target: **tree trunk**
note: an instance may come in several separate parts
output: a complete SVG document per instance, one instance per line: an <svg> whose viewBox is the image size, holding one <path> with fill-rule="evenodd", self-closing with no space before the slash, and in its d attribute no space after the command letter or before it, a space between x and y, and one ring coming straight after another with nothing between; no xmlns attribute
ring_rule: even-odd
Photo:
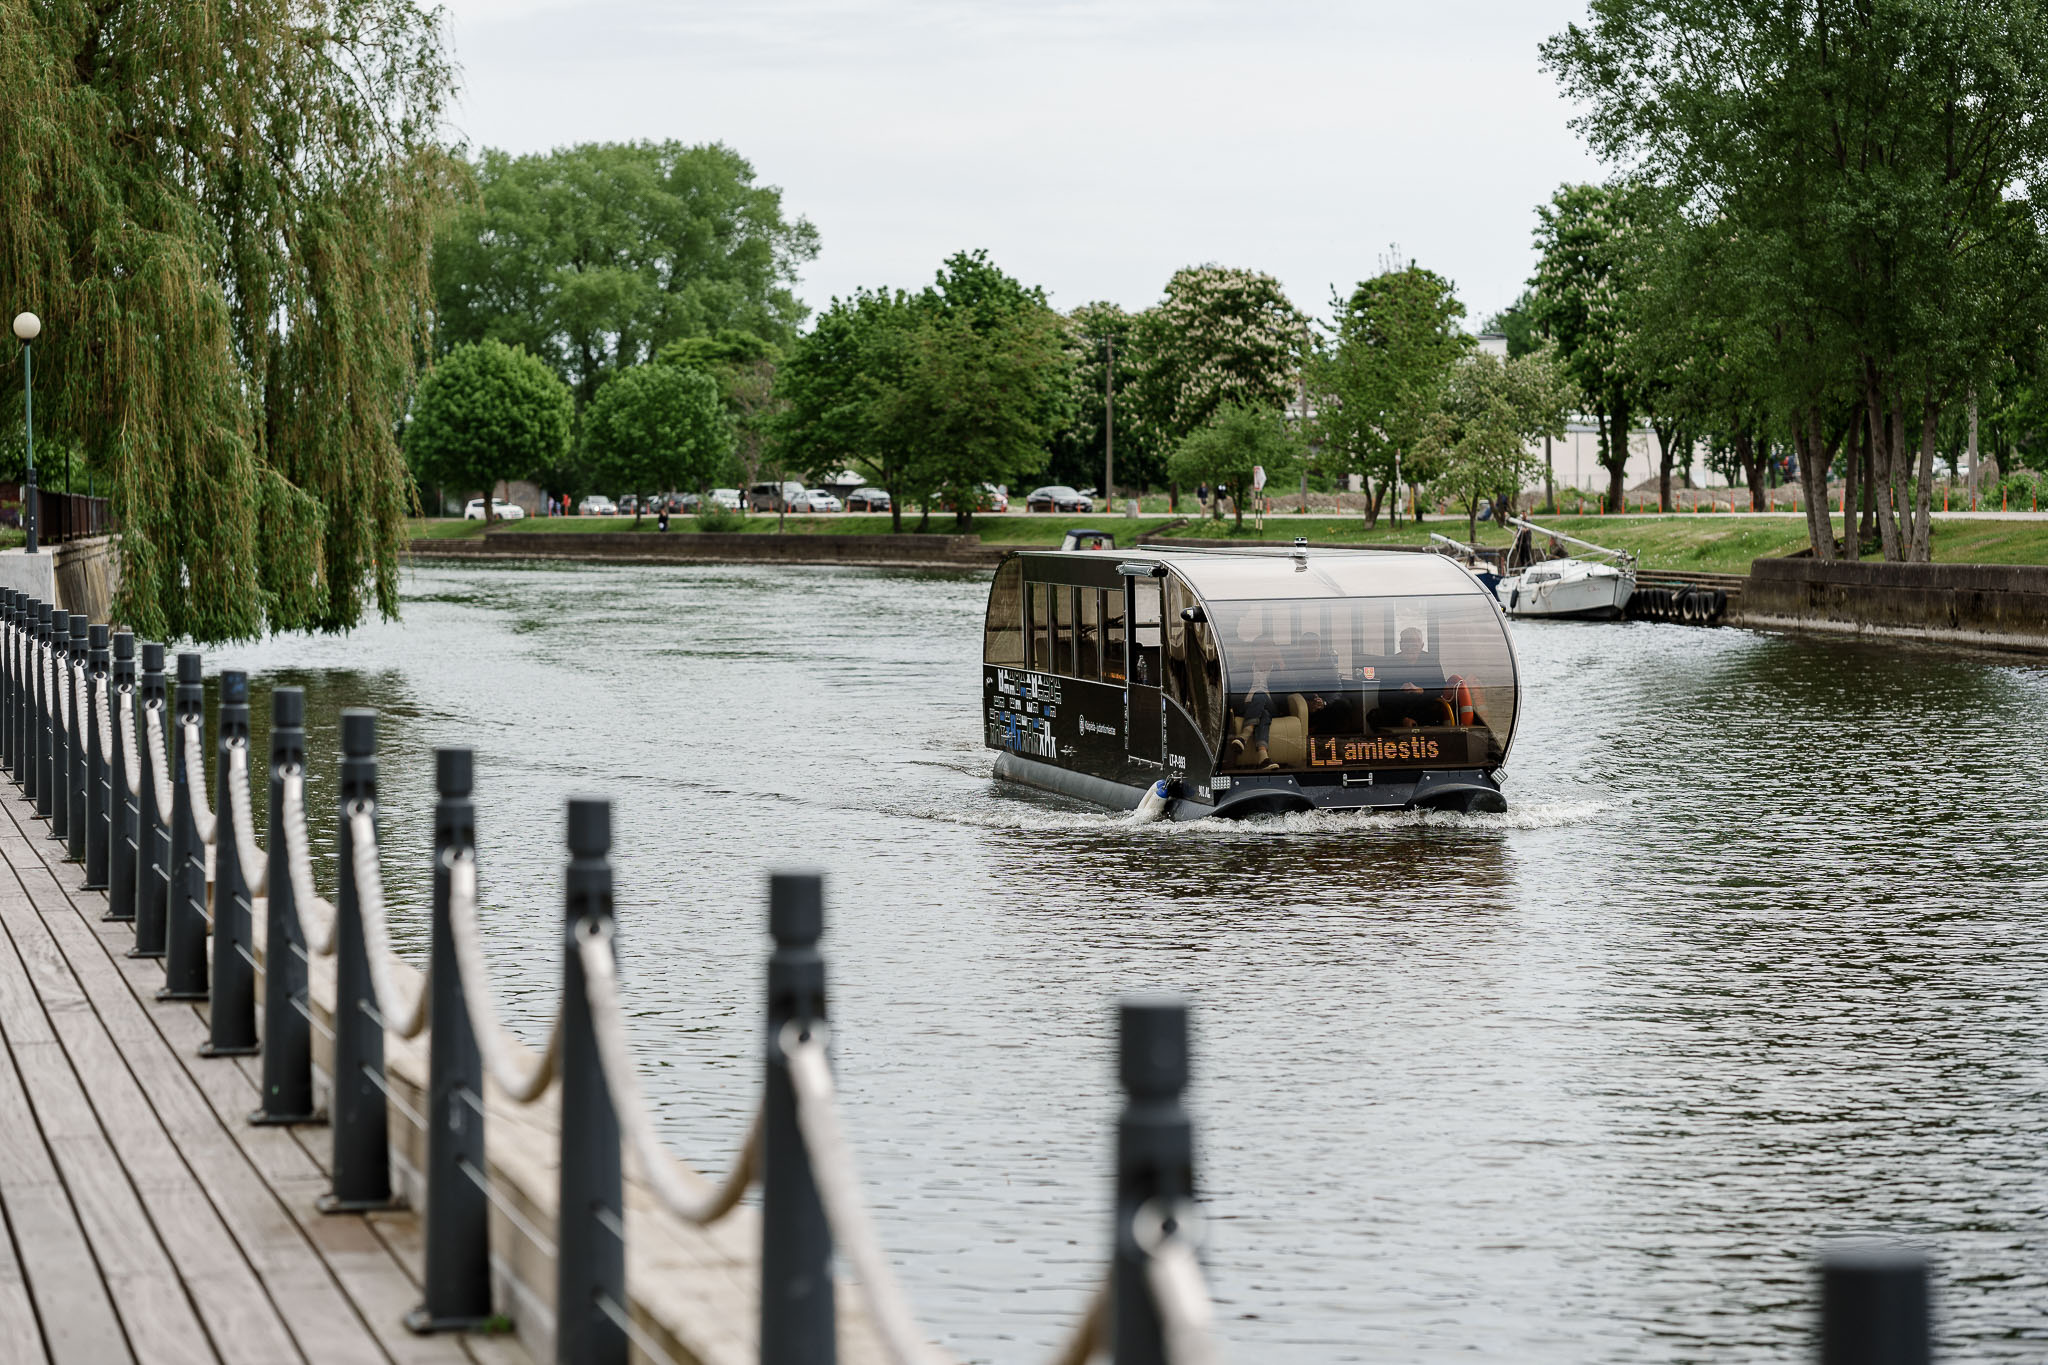
<svg viewBox="0 0 2048 1365"><path fill-rule="evenodd" d="M1625 499L1630 415L1627 403L1618 403L1607 427L1608 447L1606 460L1609 476L1609 490L1607 508L1610 512L1621 508Z"/></svg>
<svg viewBox="0 0 2048 1365"><path fill-rule="evenodd" d="M1669 513L1672 509L1672 473L1676 453L1677 431L1672 426L1654 427L1659 444L1659 512Z"/></svg>
<svg viewBox="0 0 2048 1365"><path fill-rule="evenodd" d="M1922 419L1922 434L1917 476L1915 482L1908 558L1910 562L1926 563L1931 561L1931 497L1935 446L1940 409L1930 395L1925 401Z"/></svg>
<svg viewBox="0 0 2048 1365"><path fill-rule="evenodd" d="M1901 562L1904 556L1896 499L1900 458L1904 440L1905 415L1900 405L1895 401L1881 404L1885 412L1881 419L1881 436L1875 447L1874 457L1876 478L1873 482L1878 527L1884 558L1887 562Z"/></svg>
<svg viewBox="0 0 2048 1365"><path fill-rule="evenodd" d="M890 497L890 505L893 534L902 534L902 501L898 494L896 485L892 483L886 486Z"/></svg>
<svg viewBox="0 0 2048 1365"><path fill-rule="evenodd" d="M1242 532L1243 522L1243 499L1238 494L1238 489L1234 485L1231 497L1235 522L1235 527L1238 532ZM1217 495L1212 492L1212 500Z"/></svg>
<svg viewBox="0 0 2048 1365"><path fill-rule="evenodd" d="M1866 423L1860 448L1860 500L1856 502L1854 511L1859 544L1865 544L1877 537L1875 502L1876 477L1874 448Z"/></svg>
<svg viewBox="0 0 2048 1365"><path fill-rule="evenodd" d="M1382 484L1376 491L1371 478L1368 474L1361 479L1361 485L1365 500L1364 516L1366 529L1370 531L1376 528L1381 512L1382 505L1388 485Z"/></svg>
<svg viewBox="0 0 2048 1365"><path fill-rule="evenodd" d="M1822 454L1822 440L1817 409L1807 409L1794 414L1794 437L1799 456L1801 486L1805 502L1810 544L1815 558L1824 563L1834 562L1834 541L1830 511L1828 504L1826 471L1831 460Z"/></svg>
<svg viewBox="0 0 2048 1365"><path fill-rule="evenodd" d="M1753 511L1760 512L1766 510L1768 502L1765 483L1767 462L1769 454L1769 445L1767 441L1762 444L1760 453L1753 447L1750 462L1745 470L1747 484L1750 494Z"/></svg>
<svg viewBox="0 0 2048 1365"><path fill-rule="evenodd" d="M1859 471L1867 471L1869 455L1868 424L1852 421L1848 457L1845 461L1845 480L1842 504L1844 528L1844 559L1852 561L1860 558L1863 532L1860 527ZM1868 480L1866 472L1861 478L1862 498L1868 499Z"/></svg>

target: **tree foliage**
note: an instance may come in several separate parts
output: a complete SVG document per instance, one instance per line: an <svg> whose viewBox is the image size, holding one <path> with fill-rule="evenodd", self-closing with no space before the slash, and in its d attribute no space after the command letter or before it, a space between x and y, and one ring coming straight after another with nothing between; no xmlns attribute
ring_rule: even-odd
<svg viewBox="0 0 2048 1365"><path fill-rule="evenodd" d="M1299 438L1280 410L1225 403L1206 424L1182 439L1171 458L1170 475L1181 484L1208 483L1217 493L1211 504L1220 518L1220 500L1227 495L1233 504L1236 527L1241 530L1245 503L1254 496L1252 485L1256 468L1264 468L1269 484L1292 472L1300 459Z"/></svg>
<svg viewBox="0 0 2048 1365"><path fill-rule="evenodd" d="M242 0L231 7L56 0L8 7L0 46L0 295L45 319L36 354L38 423L74 443L110 490L123 542L123 579L114 612L143 635L217 641L284 629L345 629L371 605L393 615L409 482L396 434L428 325L428 243L451 177L436 138L452 78L435 12L406 0L366 0L312 8L282 0Z"/></svg>
<svg viewBox="0 0 2048 1365"><path fill-rule="evenodd" d="M1139 362L1133 418L1147 428L1146 438L1170 449L1204 426L1226 406L1279 409L1297 396L1302 356L1308 341L1307 321L1291 303L1275 278L1261 272L1210 265L1180 269L1169 280L1162 301L1143 315L1134 358Z"/></svg>
<svg viewBox="0 0 2048 1365"><path fill-rule="evenodd" d="M472 163L477 195L437 233L433 274L440 338L445 346L494 337L545 358L573 387L580 405L589 403L609 375L650 360L672 341L734 329L785 346L806 314L792 290L797 271L817 253L817 233L806 220L785 218L779 189L756 184L752 165L723 144L688 146L670 141L581 145L523 157L488 148Z"/></svg>
<svg viewBox="0 0 2048 1365"><path fill-rule="evenodd" d="M1420 447L1434 456L1439 472L1432 481L1433 490L1464 505L1468 518L1468 536L1475 537L1479 502L1490 499L1496 508L1511 508L1522 489L1540 473L1541 462L1529 449L1533 440L1561 435L1577 391L1550 347L1525 355L1506 360L1482 352L1469 355L1454 366L1443 387L1441 406L1428 416L1420 437Z"/></svg>
<svg viewBox="0 0 2048 1365"><path fill-rule="evenodd" d="M1544 57L1570 93L1588 106L1578 125L1598 151L1670 191L1694 223L1712 223L1740 248L1725 259L1730 320L1754 341L1747 386L1798 448L1815 553L1833 557L1824 477L1846 439L1851 469L1866 466L1879 485L1873 508L1886 558L1925 559L1935 438L1944 409L1990 378L2011 338L2039 336L2043 298L2043 191L2048 159L2048 11L2039 0L1994 4L1891 0L1789 5L1776 0L1593 0L1589 18L1547 42Z"/></svg>
<svg viewBox="0 0 2048 1365"><path fill-rule="evenodd" d="M1421 439L1449 373L1472 344L1457 323L1466 314L1448 279L1410 263L1361 282L1348 297L1333 296L1332 334L1310 365L1310 383L1317 400L1318 467L1330 476L1357 474L1364 480L1367 525L1376 524L1383 499L1404 457L1403 476L1409 484L1426 482L1432 472Z"/></svg>
<svg viewBox="0 0 2048 1365"><path fill-rule="evenodd" d="M918 294L866 290L834 303L793 349L780 377L787 406L779 428L789 465L819 474L848 466L890 492L896 529L906 500L950 502L967 521L984 483L1007 483L1042 468L1048 443L1066 416L1069 380L1060 320L1038 291L1001 272L979 251L949 257L930 286Z"/></svg>
<svg viewBox="0 0 2048 1365"><path fill-rule="evenodd" d="M675 365L649 364L630 368L613 377L599 392L586 414L585 440L591 476L604 485L641 495L689 489L705 493L732 452L736 435L714 379L703 372Z"/></svg>
<svg viewBox="0 0 2048 1365"><path fill-rule="evenodd" d="M772 436L783 402L776 388L776 375L783 356L779 348L754 334L735 329L721 329L715 336L685 338L662 348L657 357L658 362L699 370L713 377L735 431L736 480L744 487L759 482L773 449Z"/></svg>
<svg viewBox="0 0 2048 1365"><path fill-rule="evenodd" d="M419 480L460 494L478 490L486 497L486 520L496 518L489 497L497 481L517 479L561 461L568 445L574 403L565 384L539 359L495 340L455 347L422 377L404 437L405 452Z"/></svg>

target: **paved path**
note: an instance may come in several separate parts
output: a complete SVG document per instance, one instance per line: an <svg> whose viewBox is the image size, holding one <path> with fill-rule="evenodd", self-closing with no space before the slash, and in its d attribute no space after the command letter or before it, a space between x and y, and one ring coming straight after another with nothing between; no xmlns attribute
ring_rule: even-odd
<svg viewBox="0 0 2048 1365"><path fill-rule="evenodd" d="M0 1362L308 1362L467 1362L508 1365L529 1359L510 1338L414 1337L401 1324L419 1297L420 1222L410 1211L325 1217L313 1205L327 1186L328 1130L253 1127L245 1119L258 1100L256 1059L201 1060L207 1027L202 1009L154 1000L163 977L159 963L127 958L131 927L103 922L105 895L78 890L82 873L10 786L0 797L0 1193Z"/></svg>

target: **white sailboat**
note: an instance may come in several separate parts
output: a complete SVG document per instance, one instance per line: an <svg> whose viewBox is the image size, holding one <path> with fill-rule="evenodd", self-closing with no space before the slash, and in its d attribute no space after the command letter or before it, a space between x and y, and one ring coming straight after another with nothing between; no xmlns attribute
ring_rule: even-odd
<svg viewBox="0 0 2048 1365"><path fill-rule="evenodd" d="M1494 593L1504 610L1512 617L1570 619L1614 619L1622 616L1636 585L1636 557L1630 552L1608 549L1537 525L1520 518L1504 518L1518 533ZM1541 557L1535 542L1538 535L1549 537L1553 544L1569 544L1586 554Z"/></svg>

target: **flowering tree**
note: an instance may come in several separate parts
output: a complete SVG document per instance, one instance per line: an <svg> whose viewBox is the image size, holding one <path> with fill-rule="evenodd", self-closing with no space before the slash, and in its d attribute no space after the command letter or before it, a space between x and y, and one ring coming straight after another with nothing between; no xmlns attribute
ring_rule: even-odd
<svg viewBox="0 0 2048 1365"><path fill-rule="evenodd" d="M1296 398L1301 359L1308 336L1306 319L1288 300L1275 277L1260 272L1207 265L1178 270L1168 283L1163 300L1142 316L1134 415L1152 438L1169 449L1209 423L1227 404L1256 409L1280 409Z"/></svg>

